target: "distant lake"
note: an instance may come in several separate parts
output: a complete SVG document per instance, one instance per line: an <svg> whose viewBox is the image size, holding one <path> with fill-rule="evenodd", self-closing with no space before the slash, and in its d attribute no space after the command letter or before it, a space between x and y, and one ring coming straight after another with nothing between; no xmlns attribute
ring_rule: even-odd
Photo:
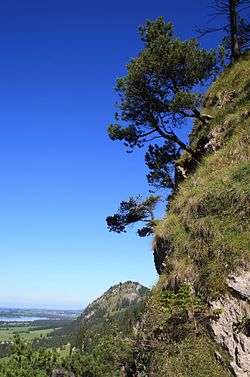
<svg viewBox="0 0 250 377"><path fill-rule="evenodd" d="M49 318L33 317L0 317L0 322L15 322L13 321L20 322L30 322L38 320L46 320Z"/></svg>

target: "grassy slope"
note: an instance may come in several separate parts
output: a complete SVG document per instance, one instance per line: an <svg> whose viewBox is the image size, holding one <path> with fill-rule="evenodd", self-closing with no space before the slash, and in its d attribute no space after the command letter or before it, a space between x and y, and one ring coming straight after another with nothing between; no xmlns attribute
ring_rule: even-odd
<svg viewBox="0 0 250 377"><path fill-rule="evenodd" d="M249 222L250 209L249 207L250 191L249 179L250 173L249 129L250 117L245 114L249 107L250 73L250 54L232 67L228 67L208 92L204 111L215 117L206 128L196 124L191 136L191 144L195 147L201 138L220 126L224 124L224 129L216 134L220 138L221 148L216 152L204 158L195 172L181 184L166 216L156 229L154 242L155 248L170 244L173 251L167 262L166 270L153 291L145 326L144 337L150 339L152 354L150 358L148 373L153 376L185 377L226 376L231 375L225 367L228 361L226 355L222 364L215 358L215 353L218 349L207 333L201 319L198 324L191 320L187 320L178 325L179 333L174 325L174 318L166 314L166 307L161 309L157 302L163 306L171 305L170 301L164 304L159 298L165 289L177 290L185 282L190 281L197 295L205 306L210 299L223 295L227 289L226 278L230 272L238 267L249 268L250 253ZM224 106L217 106L222 102Z"/></svg>

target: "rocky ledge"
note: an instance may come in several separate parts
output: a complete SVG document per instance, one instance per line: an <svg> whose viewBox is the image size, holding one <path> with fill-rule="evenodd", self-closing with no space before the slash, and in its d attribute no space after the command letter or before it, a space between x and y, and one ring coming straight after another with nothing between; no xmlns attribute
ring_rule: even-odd
<svg viewBox="0 0 250 377"><path fill-rule="evenodd" d="M214 339L228 352L232 359L231 363L232 373L238 377L250 377L250 271L241 271L241 274L231 274L228 279L229 292L226 296L210 303L212 310L222 310L217 320L211 320L210 327Z"/></svg>

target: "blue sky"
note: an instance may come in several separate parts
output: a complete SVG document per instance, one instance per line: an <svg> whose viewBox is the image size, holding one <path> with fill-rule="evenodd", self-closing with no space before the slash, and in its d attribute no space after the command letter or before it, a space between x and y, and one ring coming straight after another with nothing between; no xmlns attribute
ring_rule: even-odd
<svg viewBox="0 0 250 377"><path fill-rule="evenodd" d="M204 25L209 12L209 0L179 0L171 1L161 0L93 1L73 0L10 0L0 3L0 168L0 253L1 257L0 292L0 306L29 307L81 308L114 284L128 280L138 281L150 287L157 279L153 263L150 238L142 239L135 235L135 229L119 236L108 232L105 221L106 216L114 213L120 201L138 193L148 194L143 153L137 151L128 155L121 143L109 141L106 131L107 126L113 119L115 96L113 89L116 78L125 74L125 65L142 47L136 29L148 19L154 19L160 15L174 22L175 34L185 39L193 36L196 25ZM202 41L204 46L209 48L218 45L218 36L212 35Z"/></svg>

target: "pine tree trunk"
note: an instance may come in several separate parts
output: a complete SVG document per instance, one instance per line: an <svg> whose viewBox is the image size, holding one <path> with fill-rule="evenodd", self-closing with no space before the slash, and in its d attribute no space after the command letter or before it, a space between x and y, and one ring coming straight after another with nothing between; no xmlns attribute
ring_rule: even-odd
<svg viewBox="0 0 250 377"><path fill-rule="evenodd" d="M236 2L238 0L229 0L230 6L230 26L231 46L231 62L233 62L239 58L240 54L238 42L237 27L237 21Z"/></svg>

